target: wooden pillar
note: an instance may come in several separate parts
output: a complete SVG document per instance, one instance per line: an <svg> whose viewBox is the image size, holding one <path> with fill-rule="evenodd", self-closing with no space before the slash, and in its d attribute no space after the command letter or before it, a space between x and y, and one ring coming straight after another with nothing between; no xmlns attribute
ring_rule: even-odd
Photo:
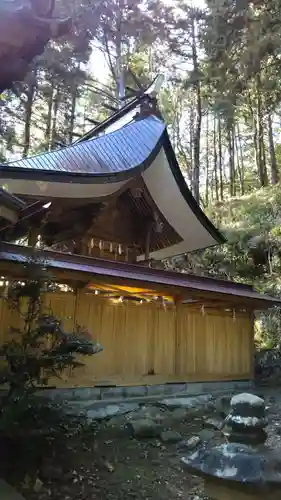
<svg viewBox="0 0 281 500"><path fill-rule="evenodd" d="M251 367L250 365L251 373L251 377L253 381L255 377L255 338L254 340L255 332L255 317L254 312L252 312L251 317L251 325L250 344L250 350L249 348L251 358L250 361Z"/></svg>
<svg viewBox="0 0 281 500"><path fill-rule="evenodd" d="M28 235L28 246L35 247L38 241L38 236L39 236L37 228L33 228L29 230Z"/></svg>
<svg viewBox="0 0 281 500"><path fill-rule="evenodd" d="M145 260L148 261L150 257L151 238L152 234L152 228L153 224L150 220L147 224L146 236L145 243Z"/></svg>

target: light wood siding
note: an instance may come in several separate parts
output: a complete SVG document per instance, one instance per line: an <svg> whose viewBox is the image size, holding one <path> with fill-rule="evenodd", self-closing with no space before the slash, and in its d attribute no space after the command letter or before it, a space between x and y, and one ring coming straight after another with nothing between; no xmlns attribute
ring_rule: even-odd
<svg viewBox="0 0 281 500"><path fill-rule="evenodd" d="M91 386L98 383L111 384L148 384L178 381L188 381L236 379L252 378L253 333L253 320L251 312L235 314L221 310L200 310L188 305L182 305L164 310L162 306L154 303L138 305L128 302L114 304L108 299L81 292L76 295L64 293L47 295L46 307L64 321L65 330L71 332L75 324L87 327L92 334L93 339L104 347L104 351L93 356L83 358L85 366L76 370L74 374L67 374L62 381L50 381L58 386ZM5 340L10 325L16 326L17 321L15 314L10 312L2 299L0 303L1 327L1 341Z"/></svg>

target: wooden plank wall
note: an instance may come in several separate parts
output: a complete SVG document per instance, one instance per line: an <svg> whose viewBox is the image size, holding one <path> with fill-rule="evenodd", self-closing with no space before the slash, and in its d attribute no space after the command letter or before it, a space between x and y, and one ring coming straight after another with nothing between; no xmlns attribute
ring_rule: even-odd
<svg viewBox="0 0 281 500"><path fill-rule="evenodd" d="M51 381L60 386L90 386L100 383L121 385L162 383L176 381L189 381L235 379L252 378L253 328L252 313L234 313L221 310L206 310L204 314L188 305L182 305L164 310L162 306L150 303L138 305L127 302L115 305L109 300L81 292L77 296L65 293L50 294L47 299L47 305L57 317L63 319L66 331L71 331L75 323L88 328L94 339L104 347L104 351L91 357L84 358L85 366L76 370L75 375L67 374L63 382ZM15 325L14 315L8 311L4 301L0 301L1 335L0 341L4 340L3 332L7 332L10 324Z"/></svg>

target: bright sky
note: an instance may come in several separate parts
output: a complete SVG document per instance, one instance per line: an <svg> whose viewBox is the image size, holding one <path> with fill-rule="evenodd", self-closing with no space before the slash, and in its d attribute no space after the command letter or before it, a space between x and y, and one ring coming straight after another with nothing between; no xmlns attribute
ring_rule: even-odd
<svg viewBox="0 0 281 500"><path fill-rule="evenodd" d="M101 82L105 82L107 78L108 74L108 68L106 60L103 53L97 46L93 46L93 51L90 60L90 68L93 75L95 77ZM201 8L205 6L205 0L189 0L190 6L195 6ZM161 0L165 3L170 5L174 3L174 0Z"/></svg>

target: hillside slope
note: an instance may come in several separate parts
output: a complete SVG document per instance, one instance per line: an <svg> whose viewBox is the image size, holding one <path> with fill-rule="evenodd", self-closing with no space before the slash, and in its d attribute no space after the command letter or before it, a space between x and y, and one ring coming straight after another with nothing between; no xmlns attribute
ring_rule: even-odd
<svg viewBox="0 0 281 500"><path fill-rule="evenodd" d="M252 284L258 291L281 297L281 186L271 186L256 191L251 194L238 198L234 198L215 205L208 211L208 215L224 233L228 240L226 244L191 254L174 260L171 265L185 272L227 279ZM280 310L276 309L257 316L256 331L260 346L281 346L281 317Z"/></svg>
<svg viewBox="0 0 281 500"><path fill-rule="evenodd" d="M228 200L224 203L216 204L209 210L208 215L224 233L228 240L226 244L191 254L182 259L175 259L173 263L176 267L180 266L182 270L198 274L210 275L252 284L259 290L276 295L281 295L281 188L277 186L261 189L249 195Z"/></svg>

